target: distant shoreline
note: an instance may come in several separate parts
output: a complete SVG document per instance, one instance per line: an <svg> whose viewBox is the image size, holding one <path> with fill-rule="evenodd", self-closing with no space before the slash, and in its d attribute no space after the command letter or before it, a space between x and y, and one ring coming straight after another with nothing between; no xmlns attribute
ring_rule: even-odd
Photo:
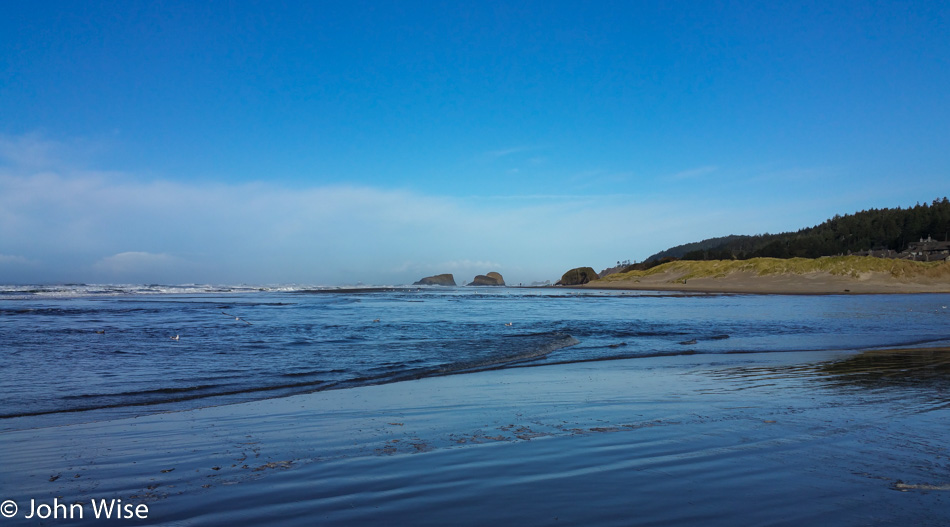
<svg viewBox="0 0 950 527"><path fill-rule="evenodd" d="M824 259L792 259L784 260L763 258L740 261L676 261L645 271L636 271L614 275L579 286L568 286L583 289L696 292L715 293L813 295L842 294L891 294L950 293L950 262L927 264L866 257L835 257Z"/></svg>
<svg viewBox="0 0 950 527"><path fill-rule="evenodd" d="M745 285L712 283L702 280L696 280L696 283L678 284L655 284L649 285L623 282L605 283L594 282L579 286L563 286L564 289L616 291L652 291L676 293L739 294L766 295L868 295L891 294L950 294L950 287L943 289L934 289L924 284L899 284L893 287L875 287L862 284L852 287L842 287L837 289L829 287L818 287L814 284L804 284L800 286L763 283L753 283Z"/></svg>

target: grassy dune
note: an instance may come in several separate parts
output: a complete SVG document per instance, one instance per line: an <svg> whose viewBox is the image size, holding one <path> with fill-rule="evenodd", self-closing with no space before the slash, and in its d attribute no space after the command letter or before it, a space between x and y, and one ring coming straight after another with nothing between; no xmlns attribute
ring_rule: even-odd
<svg viewBox="0 0 950 527"><path fill-rule="evenodd" d="M911 280L921 278L950 280L950 262L917 262L902 260L854 256L838 256L813 259L799 258L784 259L768 258L755 258L746 260L677 261L660 265L645 271L633 271L611 275L600 280L604 282L614 282L633 281L652 276L665 275L679 281L697 278L723 278L736 273L746 273L759 276L782 275L803 275L817 273L825 273L836 276L858 278L872 274L888 275L899 280Z"/></svg>

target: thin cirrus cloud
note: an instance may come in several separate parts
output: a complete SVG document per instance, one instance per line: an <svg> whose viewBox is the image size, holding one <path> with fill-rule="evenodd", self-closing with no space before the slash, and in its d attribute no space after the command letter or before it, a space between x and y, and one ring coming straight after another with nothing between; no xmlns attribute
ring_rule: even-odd
<svg viewBox="0 0 950 527"><path fill-rule="evenodd" d="M514 147L504 148L485 152L484 157L489 160L495 160L508 157L510 156L527 152L534 152L542 149L540 147L528 146L516 146ZM530 159L533 160L543 160L543 158L536 156Z"/></svg>
<svg viewBox="0 0 950 527"><path fill-rule="evenodd" d="M499 262L484 260L452 260L454 261L426 262L407 261L392 269L394 274L418 276L449 273L454 275L456 282L460 283L479 274L484 274L502 269L512 269Z"/></svg>
<svg viewBox="0 0 950 527"><path fill-rule="evenodd" d="M703 166L678 172L669 176L667 179L674 181L678 181L699 179L716 172L718 167L712 166Z"/></svg>
<svg viewBox="0 0 950 527"><path fill-rule="evenodd" d="M188 267L188 263L180 258L163 253L159 254L137 251L127 251L103 258L93 264L92 269L96 275L104 277L109 281L120 281L133 283L146 282L166 282L162 279L176 276Z"/></svg>
<svg viewBox="0 0 950 527"><path fill-rule="evenodd" d="M31 263L28 259L20 255L14 255L0 254L0 264L5 264L28 265Z"/></svg>

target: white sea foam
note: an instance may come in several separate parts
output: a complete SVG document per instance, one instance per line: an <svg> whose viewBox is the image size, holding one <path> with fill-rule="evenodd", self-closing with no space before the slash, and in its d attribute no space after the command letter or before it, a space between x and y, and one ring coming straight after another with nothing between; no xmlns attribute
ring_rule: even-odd
<svg viewBox="0 0 950 527"><path fill-rule="evenodd" d="M0 285L0 295L5 298L71 298L93 296L182 294L190 295L199 294L243 294L259 292L293 293L297 292L396 288L401 286L358 285L350 286L306 285L295 284L263 285L193 284L170 285L162 284L46 284L40 285L30 284L28 285Z"/></svg>

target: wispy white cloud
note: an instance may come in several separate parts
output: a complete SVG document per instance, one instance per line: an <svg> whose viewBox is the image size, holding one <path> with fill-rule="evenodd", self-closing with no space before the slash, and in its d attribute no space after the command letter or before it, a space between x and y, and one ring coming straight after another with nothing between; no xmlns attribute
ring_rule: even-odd
<svg viewBox="0 0 950 527"><path fill-rule="evenodd" d="M62 141L51 139L40 133L35 132L26 134L13 136L0 133L0 165L8 165L22 168L43 169L68 166L87 160L105 149L106 142L101 140L75 139L68 141Z"/></svg>
<svg viewBox="0 0 950 527"><path fill-rule="evenodd" d="M466 278L460 275L470 275L473 276L493 271L504 271L506 267L503 263L487 260L470 260L464 259L460 260L441 261L437 263L431 262L418 262L408 261L392 269L394 273L400 273L431 274L435 273L439 274L446 273L461 274L455 278L458 280Z"/></svg>
<svg viewBox="0 0 950 527"><path fill-rule="evenodd" d="M677 172L665 178L672 181L680 181L698 179L718 171L718 167L714 166L704 166Z"/></svg>
<svg viewBox="0 0 950 527"><path fill-rule="evenodd" d="M128 251L103 258L95 263L92 267L99 271L114 274L137 273L176 266L182 263L182 259L163 253L159 254L137 251Z"/></svg>
<svg viewBox="0 0 950 527"><path fill-rule="evenodd" d="M489 151L484 153L484 157L493 160L509 156L520 153L537 150L537 147L523 146L515 146L517 147L512 147Z"/></svg>
<svg viewBox="0 0 950 527"><path fill-rule="evenodd" d="M20 255L14 255L0 254L0 265L6 264L7 265L29 265L33 263L28 259Z"/></svg>
<svg viewBox="0 0 950 527"><path fill-rule="evenodd" d="M790 167L788 168L777 168L761 170L757 171L747 179L748 182L754 184L809 184L819 181L830 181L841 177L841 170L830 167Z"/></svg>
<svg viewBox="0 0 950 527"><path fill-rule="evenodd" d="M0 160L16 166L27 167L41 167L49 165L56 157L53 152L58 149L59 145L52 141L44 139L35 134L20 136L12 136L0 135Z"/></svg>
<svg viewBox="0 0 950 527"><path fill-rule="evenodd" d="M444 268L452 270L482 270L486 272L504 267L501 263L485 260L480 260L476 261L470 260L455 260L441 263L435 266L439 268Z"/></svg>
<svg viewBox="0 0 950 527"><path fill-rule="evenodd" d="M564 201L581 202L593 200L603 200L612 201L635 198L641 195L629 193L585 193L563 194L550 193L546 194L539 193L537 194L516 194L474 195L468 196L468 199L483 201Z"/></svg>
<svg viewBox="0 0 950 527"><path fill-rule="evenodd" d="M126 251L101 258L90 266L90 275L96 282L153 283L180 283L188 280L182 278L201 270L199 266L180 257L164 253L153 253L142 251Z"/></svg>
<svg viewBox="0 0 950 527"><path fill-rule="evenodd" d="M625 185L634 179L632 173L623 171L619 172L600 169L588 169L570 175L567 180L570 182L572 188L586 192L592 190L602 192L606 189L623 189L627 188Z"/></svg>

